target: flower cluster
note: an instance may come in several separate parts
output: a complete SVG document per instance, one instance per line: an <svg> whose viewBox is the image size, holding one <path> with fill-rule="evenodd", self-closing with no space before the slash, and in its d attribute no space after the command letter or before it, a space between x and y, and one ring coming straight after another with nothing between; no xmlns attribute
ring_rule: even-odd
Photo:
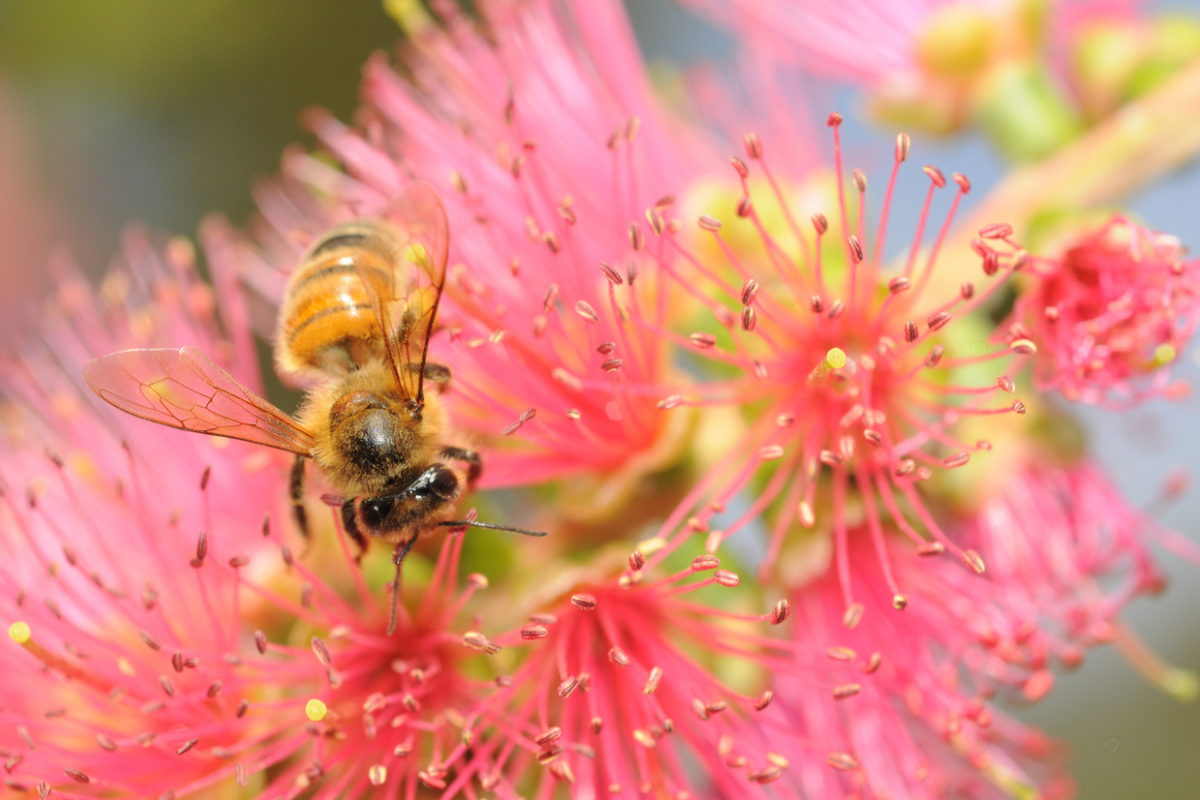
<svg viewBox="0 0 1200 800"><path fill-rule="evenodd" d="M619 3L479 2L472 17L447 4L397 10L409 36L401 63L367 62L363 110L353 126L316 111L306 118L322 151L288 151L279 178L257 189L262 214L250 236L213 220L201 232L206 284L189 243L130 232L119 265L95 292L64 262L39 338L21 343L0 377L0 585L9 637L0 744L9 789L68 796L149 797L857 797L1068 798L1074 790L1058 745L1007 715L995 700L1037 702L1095 646L1131 638L1120 617L1130 600L1163 585L1148 545L1169 535L1128 504L1063 431L1074 430L1038 392L1096 401L1178 393L1163 368L1182 353L1200 315L1195 270L1177 242L1120 217L1058 251L1030 252L1004 219L963 235L954 228L971 181L928 165L918 223L901 248L889 222L913 142L900 133L875 223L864 171L843 166L841 115L828 116L830 169L798 170L818 156L770 155L794 144L745 133L743 154L725 161L706 133L656 98ZM293 520L291 459L264 447L160 427L118 412L89 393L80 372L91 358L122 349L197 347L250 390L260 385L254 335L272 333L275 310L302 253L335 223L383 215L415 179L434 187L449 220L449 268L428 347L455 435L481 454L480 488L439 531L423 530L399 573L382 546L357 552L342 499L322 494L319 476L304 492L309 541ZM547 531L540 540L475 529L475 502L490 518ZM975 274L948 275L943 258L960 241ZM185 401L147 385L166 409Z"/></svg>

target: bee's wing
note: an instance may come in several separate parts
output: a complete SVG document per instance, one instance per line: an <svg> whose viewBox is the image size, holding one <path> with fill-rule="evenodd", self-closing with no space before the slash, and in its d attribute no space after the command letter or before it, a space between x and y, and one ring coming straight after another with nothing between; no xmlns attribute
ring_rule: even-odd
<svg viewBox="0 0 1200 800"><path fill-rule="evenodd" d="M307 456L314 445L313 436L292 418L246 388L194 347L178 349L143 349L118 352L93 360L83 366L83 377L91 389L106 402L132 415L178 429L247 441Z"/></svg>
<svg viewBox="0 0 1200 800"><path fill-rule="evenodd" d="M408 185L399 197L383 214L399 234L398 250L393 256L393 271L390 282L380 282L377 276L362 274L363 283L373 298L389 360L398 386L406 398L419 406L423 401L423 378L429 342L445 280L449 241L447 217L439 197L428 183L417 181Z"/></svg>

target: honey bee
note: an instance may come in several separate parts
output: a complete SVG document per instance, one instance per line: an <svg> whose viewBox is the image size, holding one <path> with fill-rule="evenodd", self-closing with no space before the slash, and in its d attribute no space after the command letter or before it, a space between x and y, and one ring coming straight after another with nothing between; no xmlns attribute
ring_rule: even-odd
<svg viewBox="0 0 1200 800"><path fill-rule="evenodd" d="M446 273L449 228L440 199L429 185L415 181L381 217L354 220L333 228L312 245L290 278L280 311L275 356L278 368L312 386L295 419L256 395L195 348L126 350L96 359L83 366L83 378L97 395L120 410L173 428L257 443L296 454L290 478L290 496L298 529L307 540L309 527L304 505L305 460L311 457L342 496L341 515L346 532L365 551L370 536L394 544L395 573L389 634L394 630L402 562L421 533L437 527L477 526L537 536L544 533L452 518L462 491L475 483L483 467L478 453L445 443L446 413L439 396L451 380L449 368L426 360ZM436 391L426 395L427 382Z"/></svg>

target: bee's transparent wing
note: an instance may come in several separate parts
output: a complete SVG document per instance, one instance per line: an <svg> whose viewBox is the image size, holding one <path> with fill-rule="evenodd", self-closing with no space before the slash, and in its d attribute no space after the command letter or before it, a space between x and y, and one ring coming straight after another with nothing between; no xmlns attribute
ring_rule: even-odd
<svg viewBox="0 0 1200 800"><path fill-rule="evenodd" d="M393 271L390 282L380 281L378 275L360 273L368 292L372 295L388 355L398 387L405 398L419 406L423 403L423 379L429 343L445 281L449 239L446 215L440 199L429 184L419 181L408 184L397 200L381 215L398 233L397 250L393 255Z"/></svg>
<svg viewBox="0 0 1200 800"><path fill-rule="evenodd" d="M303 455L310 455L315 440L307 430L288 415L249 390L194 347L178 349L143 349L118 352L91 361L83 366L83 378L97 395L120 410L144 419L178 429L251 442Z"/></svg>

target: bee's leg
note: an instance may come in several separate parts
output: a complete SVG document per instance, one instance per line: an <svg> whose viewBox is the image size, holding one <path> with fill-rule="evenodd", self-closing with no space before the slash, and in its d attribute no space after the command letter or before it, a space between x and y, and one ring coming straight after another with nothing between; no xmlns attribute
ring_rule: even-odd
<svg viewBox="0 0 1200 800"><path fill-rule="evenodd" d="M307 552L310 541L310 530L308 525L307 514L303 501L304 497L305 459L303 455L296 455L290 475L289 493L292 504L293 517L304 542L304 552Z"/></svg>
<svg viewBox="0 0 1200 800"><path fill-rule="evenodd" d="M482 460L479 454L472 450L449 446L442 449L441 455L446 458L463 462L468 465L467 480L468 487L473 487L482 472Z"/></svg>
<svg viewBox="0 0 1200 800"><path fill-rule="evenodd" d="M368 548L368 540L364 535L358 524L356 511L358 503L357 499L351 499L344 502L341 508L343 528L348 536L355 542L359 551L355 558L355 563L360 563Z"/></svg>
<svg viewBox="0 0 1200 800"><path fill-rule="evenodd" d="M387 635L392 635L395 629L398 615L398 607L401 588L402 564L405 558L415 543L416 535L414 534L404 541L397 544L393 555L395 567L395 573L392 584L392 594Z"/></svg>
<svg viewBox="0 0 1200 800"><path fill-rule="evenodd" d="M433 385L437 390L439 394L446 390L451 379L451 373L448 367L440 364L429 362L425 362L423 374L423 380ZM411 361L408 366L408 370L414 373L420 370L420 364Z"/></svg>

